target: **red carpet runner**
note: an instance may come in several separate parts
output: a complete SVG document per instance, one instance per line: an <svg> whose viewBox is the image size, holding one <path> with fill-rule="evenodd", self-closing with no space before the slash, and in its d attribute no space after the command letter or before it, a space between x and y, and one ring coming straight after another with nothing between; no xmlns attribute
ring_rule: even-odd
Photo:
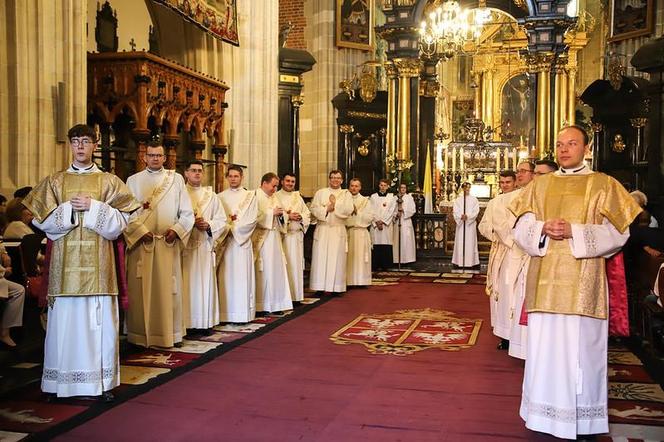
<svg viewBox="0 0 664 442"><path fill-rule="evenodd" d="M522 370L522 363L495 349L496 342L488 326L486 299L482 285L463 284L459 285L408 283L350 291L345 297L333 300L214 360L115 408L62 436L58 440L183 440L282 441L305 440L328 441L374 441L549 440L525 429L518 415ZM390 313L397 310L426 308L451 311L458 317L484 319L476 345L459 351L430 349L405 356L370 354L362 345L336 345L328 339L336 331L363 313Z"/></svg>

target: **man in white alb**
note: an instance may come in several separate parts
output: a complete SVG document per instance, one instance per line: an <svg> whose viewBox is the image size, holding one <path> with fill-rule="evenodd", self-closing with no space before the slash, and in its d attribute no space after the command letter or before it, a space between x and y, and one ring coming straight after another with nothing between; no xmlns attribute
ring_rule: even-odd
<svg viewBox="0 0 664 442"><path fill-rule="evenodd" d="M456 225L454 248L452 262L455 265L462 268L470 268L479 265L479 256L477 240L476 218L479 214L480 207L479 202L475 197L470 194L471 184L467 182L462 184L462 194L454 201L453 208L453 215Z"/></svg>
<svg viewBox="0 0 664 442"><path fill-rule="evenodd" d="M496 281L499 276L498 270L507 250L499 239L496 229L499 221L497 212L499 203L501 196L516 190L516 174L510 170L504 170L500 172L499 181L499 186L501 194L490 200L478 227L479 232L486 238L491 241L491 246L487 270L486 287L486 292L489 297L491 320L492 329L496 326L496 315L498 299L497 286ZM502 341L500 347L502 349Z"/></svg>
<svg viewBox="0 0 664 442"><path fill-rule="evenodd" d="M349 192L341 187L343 180L341 170L332 170L329 174L329 187L318 190L313 199L311 206L311 213L317 220L314 236L310 277L310 288L315 291L334 293L342 293L346 291L347 247L347 235L345 221L352 213L354 208L352 198Z"/></svg>
<svg viewBox="0 0 664 442"><path fill-rule="evenodd" d="M290 173L285 173L281 182L282 188L276 194L281 206L284 210L286 214L286 232L283 237L283 244L286 257L289 279L289 283L291 290L291 299L295 305L299 304L304 298L304 284L303 280L304 266L304 236L310 224L310 212L299 192L295 190L296 176Z"/></svg>
<svg viewBox="0 0 664 442"><path fill-rule="evenodd" d="M286 230L285 212L275 194L279 181L278 175L271 173L267 173L262 177L260 188L256 190L256 197L258 208L257 224L252 237L256 266L256 311L262 314L273 313L279 313L293 308L286 264L286 259L282 242L282 235Z"/></svg>
<svg viewBox="0 0 664 442"><path fill-rule="evenodd" d="M81 396L101 396L105 400L112 400L110 390L120 385L118 288L113 241L121 235L130 213L140 206L124 183L116 176L100 171L91 159L97 143L95 130L80 123L69 130L68 137L74 160L67 170L51 175L38 184L22 202L34 215L33 223L53 241L50 262L48 293L48 318L44 354L44 363L41 386L43 391L60 397Z"/></svg>
<svg viewBox="0 0 664 442"><path fill-rule="evenodd" d="M393 194L388 192L390 184L386 178L379 181L379 190L370 196L370 201L374 215L374 219L371 226L371 240L373 245L372 256L372 266L373 270L387 270L391 268L393 259L392 253L393 230L392 225L397 208L397 198Z"/></svg>
<svg viewBox="0 0 664 442"><path fill-rule="evenodd" d="M146 347L154 346L163 347L182 346L182 340L189 322L189 301L183 297L181 249L186 244L194 224L194 217L190 199L183 177L175 171L164 169L165 158L163 146L156 140L148 145L146 155L146 169L127 178L127 185L142 206L131 218L125 234L128 249L127 258L127 270L130 307L127 312L127 341L133 344Z"/></svg>
<svg viewBox="0 0 664 442"><path fill-rule="evenodd" d="M412 217L416 212L416 207L412 195L407 193L407 188L406 184L400 184L397 208L393 225L393 261L396 265L400 262L403 264L411 263L416 261L416 249L414 229L412 222Z"/></svg>
<svg viewBox="0 0 664 442"><path fill-rule="evenodd" d="M207 334L211 334L211 329L220 322L219 315L219 302L216 269L216 261L215 246L217 242L223 240L228 231L227 218L221 202L212 188L208 186L202 186L204 171L203 161L198 160L189 160L186 165L185 175L187 182L187 188L191 201L195 220L194 227L188 242L182 251L184 286L189 302L189 312L190 316L189 327L193 329L202 330Z"/></svg>
<svg viewBox="0 0 664 442"><path fill-rule="evenodd" d="M514 230L515 242L531 256L527 278L526 308L528 315L528 340L520 414L529 429L573 440L579 435L591 435L609 432L608 417L608 286L604 259L614 254L623 246L629 235L628 227L641 210L620 183L609 176L591 171L583 161L588 148L589 137L581 127L571 126L562 129L557 135L556 152L561 169L557 172L538 177L509 206L518 220Z"/></svg>
<svg viewBox="0 0 664 442"><path fill-rule="evenodd" d="M255 263L251 238L256 226L258 211L255 191L248 191L242 187L243 169L236 165L230 165L226 174L229 187L218 195L221 200L229 222L229 232L225 240L220 244L216 253L221 259L217 269L220 303L220 318L221 322L244 323L252 321L255 317L256 310Z"/></svg>
<svg viewBox="0 0 664 442"><path fill-rule="evenodd" d="M372 265L371 246L372 248L371 238L368 229L375 217L373 210L374 207L368 198L361 195L361 180L354 178L350 180L348 190L352 196L354 209L351 215L347 218L346 223L348 231L347 281L347 286L366 286L371 285L372 277L371 269Z"/></svg>

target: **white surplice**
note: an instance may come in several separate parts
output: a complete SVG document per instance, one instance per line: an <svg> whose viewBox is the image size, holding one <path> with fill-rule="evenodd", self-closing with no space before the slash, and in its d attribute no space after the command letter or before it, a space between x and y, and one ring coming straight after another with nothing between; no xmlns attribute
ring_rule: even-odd
<svg viewBox="0 0 664 442"><path fill-rule="evenodd" d="M506 250L500 241L495 230L494 213L500 194L492 199L488 203L481 221L478 225L479 233L491 242L487 271L486 286L485 292L489 298L490 312L490 321L492 330L496 323L496 314L498 297L496 290L496 279L498 275L498 271Z"/></svg>
<svg viewBox="0 0 664 442"><path fill-rule="evenodd" d="M251 238L257 223L258 209L255 192L240 188L235 189L229 188L218 194L230 223L230 231L218 253L222 255L220 264L217 269L220 303L220 321L225 322L246 323L255 319L256 305L255 270L254 256Z"/></svg>
<svg viewBox="0 0 664 442"><path fill-rule="evenodd" d="M187 184L187 188L191 200L195 218L201 216L209 225L209 231L202 231L194 227L187 243L182 252L183 276L183 287L187 294L184 298L189 300L190 328L209 329L219 323L219 301L216 268L215 244L227 233L228 228L226 214L219 199L211 187L194 187Z"/></svg>
<svg viewBox="0 0 664 442"><path fill-rule="evenodd" d="M393 263L410 263L416 261L416 247L414 229L412 222L412 217L416 212L416 208L414 200L411 194L405 194L402 198L401 207L403 211L401 217L401 222L398 217L400 213L396 212L393 224ZM399 224L401 225L400 234L399 233ZM399 245L401 240L401 248Z"/></svg>
<svg viewBox="0 0 664 442"><path fill-rule="evenodd" d="M286 215L287 229L283 237L283 244L286 257L290 288L292 301L302 301L304 298L304 285L303 281L304 267L304 236L310 224L310 212L299 192L295 191L288 192L282 189L275 194L280 202L281 207L288 213L299 213L302 217L302 221L297 221L289 220Z"/></svg>
<svg viewBox="0 0 664 442"><path fill-rule="evenodd" d="M36 233L27 225L21 221L13 221L8 224L3 234L4 240L18 239L22 239L24 236Z"/></svg>
<svg viewBox="0 0 664 442"><path fill-rule="evenodd" d="M351 194L345 189L333 189L328 187L317 191L311 205L311 213L317 220L314 236L310 277L310 288L315 291L336 292L344 292L346 288L347 253L348 249L345 221L353 213L353 204ZM335 208L333 212L327 212L330 195L334 195L336 199Z"/></svg>
<svg viewBox="0 0 664 442"><path fill-rule="evenodd" d="M253 234L254 251L256 260L256 311L265 312L272 312L289 310L293 308L285 255L282 242L282 235L286 230L285 213L280 216L274 216L274 209L280 206L279 199L274 195L269 196L260 188L255 191L258 208L258 215L256 228Z"/></svg>
<svg viewBox="0 0 664 442"><path fill-rule="evenodd" d="M455 239L452 263L458 266L467 267L472 267L480 264L477 239L476 219L479 214L480 209L479 202L474 196L470 195L464 196L463 193L454 201L453 210L453 216L456 223ZM467 217L464 224L460 217L465 213ZM465 238L465 260L464 257L464 236Z"/></svg>
<svg viewBox="0 0 664 442"><path fill-rule="evenodd" d="M358 194L353 196L354 212L347 218L346 223L348 231L347 280L347 286L366 286L371 285L372 278L371 267L371 253L372 241L368 229L375 219L375 213L372 211L376 208L367 197Z"/></svg>
<svg viewBox="0 0 664 442"><path fill-rule="evenodd" d="M6 269L2 265L0 259L0 301L5 303L0 322L0 327L5 328L10 328L22 326L23 322L23 316L25 297L25 288L21 285L9 280L5 278ZM4 246L0 241L0 257L7 253Z"/></svg>
<svg viewBox="0 0 664 442"><path fill-rule="evenodd" d="M523 267L529 262L528 256L514 241L512 230L517 218L507 209L513 199L519 196L520 189L500 196L495 203L493 216L495 233L497 234L500 243L505 250L501 261L496 263L498 268L495 278L495 284L496 314L494 330L494 334L503 339L509 340L515 323L518 325L520 313L516 311L518 281L522 276L522 272L527 272L527 268ZM514 342L513 354L517 351L522 342ZM512 347L512 341L509 346ZM521 350L525 350L524 346Z"/></svg>
<svg viewBox="0 0 664 442"><path fill-rule="evenodd" d="M44 353L44 364L41 387L44 392L54 393L59 397L84 396L97 396L118 386L120 382L119 347L119 318L117 293L107 295L99 294L88 296L58 296L50 299ZM110 206L105 202L92 199L89 210L82 213L74 211L69 201L64 201L40 223L35 219L32 223L45 233L49 239L55 242L64 240L65 236L80 228L92 230L100 236L100 241L112 241L119 237L127 224L128 215ZM97 165L84 169L70 167L66 172L73 174L102 174ZM125 186L115 175L106 174L110 180L118 180L118 185ZM59 265L52 255L51 266ZM97 257L87 257L92 262L96 262ZM49 295L57 295L49 291Z"/></svg>
<svg viewBox="0 0 664 442"><path fill-rule="evenodd" d="M607 384L608 320L579 315L535 312L528 313L528 339L520 415L529 429L549 433L561 438L574 439L578 435L608 433ZM602 224L572 224L572 237L568 242L573 256L578 259L611 256L621 248L629 237L629 229L620 234L605 218ZM537 220L534 214L529 212L520 217L514 229L514 240L529 256L545 256L550 239L542 235L543 221ZM575 173L591 173L587 167ZM575 175L572 170L557 175ZM608 292L598 295L608 297Z"/></svg>
<svg viewBox="0 0 664 442"><path fill-rule="evenodd" d="M194 224L193 210L183 177L174 171L161 168L158 172L146 169L127 178L127 185L143 207L131 217L125 236L128 247L127 260L127 270L130 306L127 313L127 338L130 343L142 346L172 347L176 343L181 342L189 323L189 301L183 288L181 249L187 242ZM170 229L178 235L172 244L166 243L165 234ZM141 238L150 231L154 236L153 242L144 243Z"/></svg>
<svg viewBox="0 0 664 442"><path fill-rule="evenodd" d="M373 193L370 198L371 209L374 215L374 220L371 226L371 240L373 245L393 245L393 230L392 226L397 209L397 199L394 194L386 193L384 197L377 193ZM376 226L376 221L382 221L384 228L380 231Z"/></svg>

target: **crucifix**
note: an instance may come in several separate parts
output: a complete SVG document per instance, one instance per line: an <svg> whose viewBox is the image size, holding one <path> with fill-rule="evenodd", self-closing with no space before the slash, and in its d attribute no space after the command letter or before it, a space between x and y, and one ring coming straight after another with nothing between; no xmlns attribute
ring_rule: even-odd
<svg viewBox="0 0 664 442"><path fill-rule="evenodd" d="M131 38L129 43L132 52L135 51L136 47L136 44L134 38Z"/></svg>

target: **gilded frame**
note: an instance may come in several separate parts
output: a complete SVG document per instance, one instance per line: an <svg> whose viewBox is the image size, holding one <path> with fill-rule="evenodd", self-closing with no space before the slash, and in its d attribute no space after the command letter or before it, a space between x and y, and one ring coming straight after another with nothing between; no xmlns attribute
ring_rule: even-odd
<svg viewBox="0 0 664 442"><path fill-rule="evenodd" d="M654 14L655 16L654 6L655 0L642 0L645 5L637 9L645 11L645 19L642 27L620 31L621 23L625 23L628 18L626 9L632 6L625 5L625 0L610 0L610 34L608 42L615 42L637 37L650 35L654 30Z"/></svg>
<svg viewBox="0 0 664 442"><path fill-rule="evenodd" d="M336 0L335 29L336 46L340 48L350 48L368 51L372 51L374 47L374 35L373 31L375 19L374 14L374 8L375 0ZM362 7L363 11L349 11L353 6L358 6ZM351 23L355 20L365 21L365 23Z"/></svg>

